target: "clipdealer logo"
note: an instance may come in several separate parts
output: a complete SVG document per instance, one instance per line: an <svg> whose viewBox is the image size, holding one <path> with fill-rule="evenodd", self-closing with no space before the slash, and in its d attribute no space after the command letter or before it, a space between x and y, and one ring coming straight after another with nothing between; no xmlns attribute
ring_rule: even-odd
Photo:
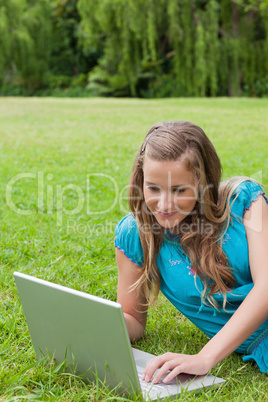
<svg viewBox="0 0 268 402"><path fill-rule="evenodd" d="M51 172L45 175L42 170L37 172L24 172L14 175L7 183L5 196L7 206L15 213L26 217L36 214L45 214L49 215L56 214L56 222L57 226L63 226L63 216L73 217L85 210L88 216L102 216L110 213L115 207L119 207L122 214L126 214L130 212L127 206L129 185L127 184L120 189L116 180L110 175L103 173L86 173L86 184L83 188L77 184L71 183L63 185L53 183L54 176ZM16 190L28 184L29 180L34 182L34 187L36 191L36 198L32 206L28 205L23 205L15 196ZM260 210L246 218L243 222L245 227L252 229L257 232L262 232L262 217L261 204L258 203ZM96 194L96 188L102 188L104 196L105 197L105 189L109 194L109 204L105 198L103 203L104 209L95 210L101 197ZM203 189L199 189L201 205L200 214L204 214L204 207L203 202L205 192L211 188L210 184ZM71 191L75 196L75 205L71 208L67 208L66 199ZM259 171L250 177L262 185L262 171ZM191 228L199 233L201 229L209 231L209 227L202 226ZM143 195L142 189L138 187L136 190L137 198L142 199ZM70 228L74 226L74 220L70 220Z"/></svg>
<svg viewBox="0 0 268 402"><path fill-rule="evenodd" d="M20 173L12 177L8 182L6 186L6 192L5 196L7 206L15 213L26 217L37 214L46 214L51 215L56 213L56 221L58 226L62 225L64 215L71 217L79 213L85 208L87 216L109 214L115 207L119 203L120 208L123 212L128 213L123 204L127 197L126 191L129 185L125 186L120 190L116 180L110 175L103 173L88 173L86 176L86 185L84 189L80 186L74 183L64 184L53 184L54 175L50 173L45 175L43 171L37 172L28 172ZM34 187L36 191L36 198L33 206L23 205L15 201L15 193L17 188L27 184L30 181L34 181ZM109 206L104 202L105 208L98 210L94 209L94 198L96 198L96 184L99 180L106 189L109 185L109 194L113 196ZM76 205L72 208L68 208L65 201L66 197L71 191L76 197Z"/></svg>

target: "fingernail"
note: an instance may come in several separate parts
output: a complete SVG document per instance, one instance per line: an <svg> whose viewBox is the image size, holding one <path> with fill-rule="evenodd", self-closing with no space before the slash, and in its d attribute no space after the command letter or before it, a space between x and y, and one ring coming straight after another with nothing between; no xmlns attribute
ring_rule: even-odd
<svg viewBox="0 0 268 402"><path fill-rule="evenodd" d="M169 380L166 376L163 380L164 384L165 383L169 382Z"/></svg>
<svg viewBox="0 0 268 402"><path fill-rule="evenodd" d="M147 382L149 382L150 379L148 375L146 375L145 380Z"/></svg>

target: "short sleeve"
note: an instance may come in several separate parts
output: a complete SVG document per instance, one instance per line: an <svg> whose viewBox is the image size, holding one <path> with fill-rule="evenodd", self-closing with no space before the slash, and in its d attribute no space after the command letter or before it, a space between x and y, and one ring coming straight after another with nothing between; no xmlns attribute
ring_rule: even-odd
<svg viewBox="0 0 268 402"><path fill-rule="evenodd" d="M115 247L124 252L127 258L137 265L141 267L143 264L144 257L139 235L139 233L135 218L132 214L129 214L120 221L116 227L115 232L115 237L114 244L115 242Z"/></svg>
<svg viewBox="0 0 268 402"><path fill-rule="evenodd" d="M268 201L264 191L260 184L253 181L248 180L241 183L236 189L233 197L235 199L232 206L232 215L242 219L246 211L249 210L253 202L257 200L260 195L264 197L267 204Z"/></svg>

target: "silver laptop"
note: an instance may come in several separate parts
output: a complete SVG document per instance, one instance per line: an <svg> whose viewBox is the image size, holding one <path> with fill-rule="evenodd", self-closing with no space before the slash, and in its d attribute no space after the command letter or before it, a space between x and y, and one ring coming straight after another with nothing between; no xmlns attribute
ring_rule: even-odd
<svg viewBox="0 0 268 402"><path fill-rule="evenodd" d="M154 356L145 352L132 348L130 342L121 305L89 294L58 285L21 273L15 272L14 276L37 358L47 355L52 356L58 365L65 360L65 367L88 380L93 381L97 378L111 389L115 389L117 393L136 395L142 393L145 400L154 400L172 396L176 397L183 391L195 391L223 383L223 379L211 375L203 376L193 376L185 374L181 374L168 384L161 383L154 385L140 380L147 361Z"/></svg>

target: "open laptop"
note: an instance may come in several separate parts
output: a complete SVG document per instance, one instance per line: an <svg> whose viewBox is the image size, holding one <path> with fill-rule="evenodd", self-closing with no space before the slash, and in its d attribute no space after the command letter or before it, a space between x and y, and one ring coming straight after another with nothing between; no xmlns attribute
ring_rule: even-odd
<svg viewBox="0 0 268 402"><path fill-rule="evenodd" d="M58 364L65 360L65 365L90 381L96 380L96 376L110 389L116 388L116 392L124 394L136 395L142 393L145 400L155 400L171 396L177 397L183 390L192 391L201 390L205 387L221 384L224 380L211 375L203 376L194 376L182 374L168 384L161 383L154 385L140 380L147 361L155 356L133 348L132 349L128 334L121 305L89 294L58 285L21 273L15 272L14 276L37 358L47 355L52 356Z"/></svg>

